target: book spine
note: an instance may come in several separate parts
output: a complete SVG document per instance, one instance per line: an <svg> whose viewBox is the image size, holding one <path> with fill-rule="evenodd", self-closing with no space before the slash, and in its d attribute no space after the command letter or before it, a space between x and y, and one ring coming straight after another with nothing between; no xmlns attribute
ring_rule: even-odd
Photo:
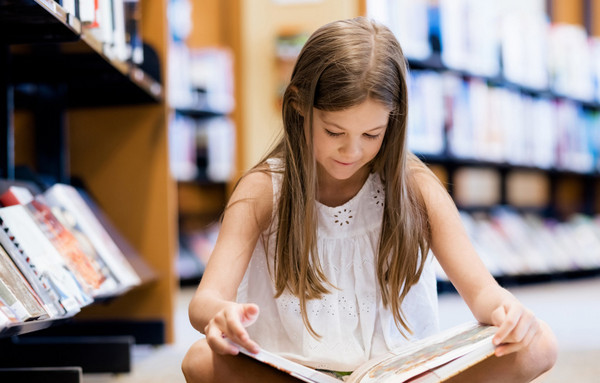
<svg viewBox="0 0 600 383"><path fill-rule="evenodd" d="M0 216L0 243L4 248L29 282L36 293L39 297L44 307L51 317L58 317L66 314L65 308L60 304L58 295L53 289L46 276L38 270L32 260L21 247L2 218Z"/></svg>

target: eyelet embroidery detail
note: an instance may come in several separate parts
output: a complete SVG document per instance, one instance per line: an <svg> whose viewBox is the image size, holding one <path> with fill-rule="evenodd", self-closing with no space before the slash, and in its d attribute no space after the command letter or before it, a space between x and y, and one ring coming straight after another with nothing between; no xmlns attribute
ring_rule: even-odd
<svg viewBox="0 0 600 383"><path fill-rule="evenodd" d="M337 214L334 214L334 223L338 224L338 222L340 226L343 226L344 224L349 225L353 218L352 210L350 209L345 209L341 210L338 210Z"/></svg>
<svg viewBox="0 0 600 383"><path fill-rule="evenodd" d="M375 201L375 205L378 205L383 206L383 197L380 189L376 189L375 193L373 197L374 201Z"/></svg>

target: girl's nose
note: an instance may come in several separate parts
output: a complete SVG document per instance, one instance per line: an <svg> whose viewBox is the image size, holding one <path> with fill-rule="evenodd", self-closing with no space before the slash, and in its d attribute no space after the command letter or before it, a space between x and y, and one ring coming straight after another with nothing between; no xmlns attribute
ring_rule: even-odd
<svg viewBox="0 0 600 383"><path fill-rule="evenodd" d="M344 140L344 142L340 149L341 154L342 154L347 158L352 159L356 157L360 154L361 150L360 141L357 139L351 138L346 139L348 140Z"/></svg>

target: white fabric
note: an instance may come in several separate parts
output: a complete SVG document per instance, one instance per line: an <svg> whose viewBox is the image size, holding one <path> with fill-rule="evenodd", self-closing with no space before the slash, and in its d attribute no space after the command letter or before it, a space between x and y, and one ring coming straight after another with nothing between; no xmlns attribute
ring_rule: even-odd
<svg viewBox="0 0 600 383"><path fill-rule="evenodd" d="M321 300L312 300L307 303L308 318L315 331L320 335L320 339L313 338L304 326L300 312L299 300L287 292L274 300L274 286L268 268L263 241L259 241L238 292L238 301L258 303L260 310L258 321L248 327L249 336L265 349L314 368L338 371L353 371L362 363L407 342L395 326L392 314L381 302L374 263L380 233L384 198L382 184L378 175L371 174L357 195L341 206L333 208L318 203L318 251L323 270L331 283L339 289L334 289ZM427 262L420 280L409 292L402 305L403 311L413 332L409 339L419 339L438 331L438 313L435 269L430 257ZM272 178L275 204L279 194L281 176L275 173ZM275 239L272 233L268 245L273 250ZM270 161L271 168L278 166L276 162Z"/></svg>

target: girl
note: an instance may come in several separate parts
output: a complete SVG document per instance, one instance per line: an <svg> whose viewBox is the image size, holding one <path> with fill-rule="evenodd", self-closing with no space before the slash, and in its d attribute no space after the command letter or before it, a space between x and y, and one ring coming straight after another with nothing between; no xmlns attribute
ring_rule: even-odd
<svg viewBox="0 0 600 383"><path fill-rule="evenodd" d="M284 134L278 145L260 163L240 180L225 212L219 237L201 282L189 308L190 322L207 337L192 346L181 365L188 382L291 381L295 379L237 355L238 350L228 339L255 353L259 346L314 368L347 373L363 362L412 340L437 332L437 299L433 263L429 254L433 253L477 320L498 326L496 356L456 377L465 381L529 381L552 367L557 353L551 330L496 283L480 261L468 239L451 198L429 170L406 149L407 103L407 69L401 48L389 29L363 17L324 25L311 36L301 52L283 99Z"/></svg>

